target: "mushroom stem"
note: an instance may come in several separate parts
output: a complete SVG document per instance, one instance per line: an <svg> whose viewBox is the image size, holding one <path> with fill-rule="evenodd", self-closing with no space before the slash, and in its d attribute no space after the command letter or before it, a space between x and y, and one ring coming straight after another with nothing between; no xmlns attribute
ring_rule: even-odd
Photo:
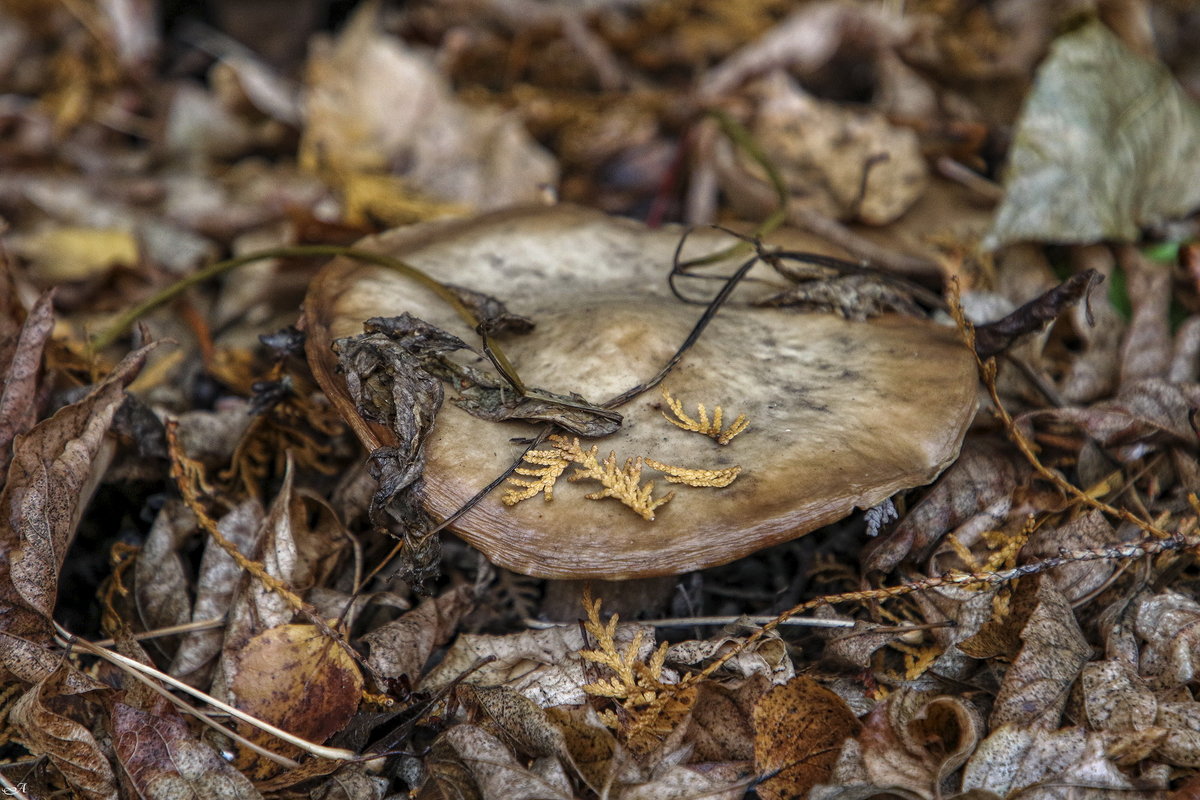
<svg viewBox="0 0 1200 800"><path fill-rule="evenodd" d="M547 582L540 613L543 619L556 622L568 622L583 618L584 614L582 601L584 590L589 584L592 597L601 600L604 615L619 614L623 620L632 621L638 618L653 617L664 612L669 604L672 591L679 580L678 576L663 576L622 581L584 580L552 580Z"/></svg>

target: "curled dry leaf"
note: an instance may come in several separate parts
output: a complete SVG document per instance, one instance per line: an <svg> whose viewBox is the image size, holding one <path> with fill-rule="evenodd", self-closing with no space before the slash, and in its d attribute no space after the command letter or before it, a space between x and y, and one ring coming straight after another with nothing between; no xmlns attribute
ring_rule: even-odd
<svg viewBox="0 0 1200 800"><path fill-rule="evenodd" d="M230 687L239 709L311 742L320 744L345 726L358 707L363 688L363 678L353 659L335 642L322 634L315 626L295 624L272 628L254 637L237 652L238 669ZM240 751L235 764L257 778L269 777L279 766L246 749ZM243 723L239 729L243 735L275 752L292 757L301 754L298 749Z"/></svg>
<svg viewBox="0 0 1200 800"><path fill-rule="evenodd" d="M455 691L455 697L467 711L470 721L498 738L519 755L538 758L551 756L570 759L562 731L552 723L545 710L518 692L503 686L491 687L462 684Z"/></svg>
<svg viewBox="0 0 1200 800"><path fill-rule="evenodd" d="M561 486L552 502L503 506L499 491L486 497L455 521L452 529L502 567L542 577L623 579L677 573L733 560L767 545L791 539L859 508L875 505L898 490L928 481L953 459L975 405L974 362L950 329L886 315L865 323L749 306L763 287L746 283L720 310L671 375L672 394L734 406L754 424L717 454L700 437L667 428L656 394L642 394L619 409L625 421L611 449L668 463L711 468L744 467L739 479L725 489L678 487L676 499L647 524L615 504L580 502L584 489ZM514 310L537 321L534 332L502 342L507 355L525 383L601 403L653 378L689 335L703 312L672 297L664 279L679 241L675 231L652 230L567 205L548 209L501 212L474 220L402 228L362 242L360 246L403 259L436 279L504 298ZM432 291L388 270L339 258L322 268L305 301L308 361L326 393L370 450L397 443L395 434L359 415L328 350L331 341L358 332L364 319L406 310L469 343L477 337ZM446 404L428 441L424 486L426 507L436 517L447 517L511 467L523 450L510 439L533 434L534 429L486 422ZM713 232L697 232L687 246L710 253L728 242Z"/></svg>
<svg viewBox="0 0 1200 800"><path fill-rule="evenodd" d="M215 800L258 800L261 796L250 780L199 738L172 709L156 715L116 701L111 708L113 748L118 762L141 799L158 800L198 795Z"/></svg>
<svg viewBox="0 0 1200 800"><path fill-rule="evenodd" d="M79 795L90 800L110 800L117 796L116 780L109 763L91 731L78 721L62 714L51 701L71 691L65 684L73 668L63 663L58 670L27 689L12 705L6 719L16 730L21 740L32 752L45 755Z"/></svg>
<svg viewBox="0 0 1200 800"><path fill-rule="evenodd" d="M82 400L65 407L14 440L13 456L0 499L0 628L12 634L40 641L50 639L50 623L58 591L58 573L96 479L97 459L113 417L124 398L124 389L140 370L153 344L128 355L111 375Z"/></svg>
<svg viewBox="0 0 1200 800"><path fill-rule="evenodd" d="M1084 243L1136 239L1140 228L1190 214L1200 203L1200 179L1195 166L1200 163L1200 109L1174 81L1166 67L1132 53L1098 18L1058 37L1040 68L1016 129L1005 182L1005 197L985 245L991 249L1019 240Z"/></svg>
<svg viewBox="0 0 1200 800"><path fill-rule="evenodd" d="M1123 387L1134 381L1145 378L1165 378L1171 361L1172 347L1170 306L1173 290L1173 277L1167 265L1152 262L1131 245L1119 249L1120 264L1125 274L1125 287L1131 306L1131 316L1122 347L1119 385ZM1200 141L1200 126L1196 135Z"/></svg>
<svg viewBox="0 0 1200 800"><path fill-rule="evenodd" d="M1030 560L1055 556L1063 551L1081 551L1112 546L1119 542L1118 533L1099 511L1090 510L1060 526L1045 525L1037 529L1030 537L1023 550L1024 557ZM1073 604L1087 597L1105 583L1113 573L1116 565L1105 561L1067 563L1049 572L1049 579L1066 600Z"/></svg>
<svg viewBox="0 0 1200 800"><path fill-rule="evenodd" d="M562 770L546 769L546 762L536 762L527 769L499 739L481 728L471 725L455 725L440 735L431 748L426 781L417 794L418 800L456 800L463 798L526 800L573 800L574 794Z"/></svg>
<svg viewBox="0 0 1200 800"><path fill-rule="evenodd" d="M1100 792L1120 792L1135 788L1104 755L1104 737L1076 727L1052 731L1029 729L1012 725L1005 725L994 729L966 763L962 784L962 791L985 790L1002 797L1010 797L1021 789L1020 796L1049 800L1066 796L1059 787L1078 785ZM1040 783L1047 784L1040 792L1028 788Z"/></svg>
<svg viewBox="0 0 1200 800"><path fill-rule="evenodd" d="M134 565L134 594L141 624L148 630L182 624L191 619L188 579L181 552L186 543L199 530L195 518L181 501L173 499L165 503L155 520Z"/></svg>
<svg viewBox="0 0 1200 800"><path fill-rule="evenodd" d="M753 714L755 733L755 769L764 779L757 787L758 794L766 800L802 797L814 786L827 780L832 771L844 740L859 733L860 723L841 698L809 678L800 676L768 692L755 705Z"/></svg>
<svg viewBox="0 0 1200 800"><path fill-rule="evenodd" d="M37 407L38 376L42 360L42 353L53 327L52 293L46 293L40 297L26 317L15 341L0 343L0 370L3 374L2 390L0 390L0 472L6 471L12 456L11 444L16 436L26 432L35 423ZM0 266L5 275L0 277L0 292L8 278L7 270Z"/></svg>
<svg viewBox="0 0 1200 800"><path fill-rule="evenodd" d="M210 538L206 544L199 568L196 593L191 616L192 621L201 622L224 617L230 609L235 593L243 578L243 573L231 556ZM207 685L209 672L221 650L225 634L223 630L193 631L184 637L177 651L170 669L171 674L194 685ZM218 523L218 531L244 554L251 551L265 514L260 501L250 498L221 517Z"/></svg>
<svg viewBox="0 0 1200 800"><path fill-rule="evenodd" d="M1146 643L1141 653L1140 672L1155 690L1168 690L1195 682L1200 664L1200 604L1181 594L1171 591L1140 596L1133 603L1133 627L1137 637Z"/></svg>
<svg viewBox="0 0 1200 800"><path fill-rule="evenodd" d="M975 514L982 512L998 500L1010 497L1026 467L1009 449L984 439L973 439L965 442L961 455L917 505L912 508L891 532L867 545L862 556L864 571L887 573L907 557L922 561L934 543Z"/></svg>
<svg viewBox="0 0 1200 800"><path fill-rule="evenodd" d="M1193 443L1197 436L1190 420L1191 416L1200 406L1200 385L1172 383L1160 378L1149 378L1130 382L1122 387L1115 399L1099 402L1085 408L1063 408L1033 412L1020 416L1020 422L1040 425L1064 423L1077 427L1102 446L1110 448L1114 456L1124 461L1145 457L1148 448L1164 443Z"/></svg>
<svg viewBox="0 0 1200 800"><path fill-rule="evenodd" d="M412 188L436 200L484 208L494 208L538 202L543 186L557 184L557 167L552 157L531 139L516 118L492 109L469 107L453 97L446 81L428 61L397 38L384 33L378 19L378 5L365 4L358 11L334 42L318 41L308 63L305 121L300 150L300 161L308 167L324 167L351 184L354 174L385 172L392 164L404 164L403 177Z"/></svg>
<svg viewBox="0 0 1200 800"><path fill-rule="evenodd" d="M532 630L506 636L461 634L441 661L421 683L421 690L432 691L446 687L461 674L476 666L469 680L480 685L503 685L515 689L542 707L585 704L588 699L582 688L590 679L579 652L587 646L579 626L559 626L542 630ZM653 648L653 636L651 630L642 626L620 624L614 636L622 646L634 639L638 631L642 632L644 643L638 657L645 659Z"/></svg>
<svg viewBox="0 0 1200 800"><path fill-rule="evenodd" d="M1070 606L1049 580L1042 579L1037 583L1036 604L1021 632L1022 647L1000 686L989 722L994 730L1010 723L1024 728L1057 729L1070 687L1091 655L1091 649L1081 631Z"/></svg>
<svg viewBox="0 0 1200 800"><path fill-rule="evenodd" d="M422 675L425 665L436 647L444 644L453 637L463 616L473 608L473 596L470 586L460 586L437 597L424 600L420 605L397 619L376 628L361 638L370 648L367 662L373 670L386 677L408 676L415 684Z"/></svg>
<svg viewBox="0 0 1200 800"><path fill-rule="evenodd" d="M914 204L928 184L928 173L915 132L895 126L881 113L848 108L817 99L803 90L785 72L774 72L751 86L759 101L755 119L748 125L771 162L775 164L790 192L792 203L836 219L859 219L868 224L883 225L899 217ZM769 213L775 205L775 191L755 167L737 163L730 144L723 142L717 146L717 163L723 187L751 219Z"/></svg>
<svg viewBox="0 0 1200 800"><path fill-rule="evenodd" d="M866 718L859 738L865 770L871 781L878 786L903 787L922 797L935 798L943 795L947 778L965 763L976 747L984 730L983 718L978 709L964 699L950 696L933 696L907 689L901 689L875 708Z"/></svg>

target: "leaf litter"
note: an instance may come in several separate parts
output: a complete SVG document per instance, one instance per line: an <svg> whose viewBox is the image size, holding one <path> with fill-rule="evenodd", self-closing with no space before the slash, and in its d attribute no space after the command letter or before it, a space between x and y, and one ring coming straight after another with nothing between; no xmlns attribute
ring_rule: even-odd
<svg viewBox="0 0 1200 800"><path fill-rule="evenodd" d="M1200 768L1196 685L1198 460L1196 212L1196 23L1176 3L1106 4L1091 18L1068 18L1037 3L802 4L649 1L547 7L544 3L367 3L323 17L310 2L266 26L233 3L207 18L154 2L46 9L21 2L0 10L2 113L0 211L5 225L0 297L0 640L0 771L6 791L30 797L328 796L440 798L945 797L1190 796ZM553 322L545 312L522 317L541 284L508 256L474 252L508 287L442 286L474 321L464 336L439 319L359 317L338 346L357 415L389 429L402 447L368 453L347 433L358 423L316 384L297 334L257 338L290 325L319 264L298 247L340 245L393 226L434 241L452 216L558 198L660 223L717 221L760 236L761 265L738 276L771 307L854 320L935 316L996 301L1004 312L960 323L981 363L981 406L956 461L930 485L896 495L897 518L870 525L857 513L785 544L676 579L673 594L613 616L625 586L566 613L582 623L530 628L544 584L497 571L429 514L424 464L447 404L511 431L515 452L545 453L549 434L604 440L638 419L579 396L569 381L524 385L536 368L517 342ZM644 399L662 429L708 446L714 463L630 462L678 478L706 471L738 478L640 504L660 525L699 492L739 492L764 476L738 455L752 438L773 436L762 412L684 383L686 358ZM90 339L169 286L223 256L296 246L262 263L210 275L146 314L127 338ZM615 457L581 466L635 504L646 478L622 473ZM537 455L514 468L547 496L522 509L568 504ZM810 612L834 634L739 619ZM666 287L667 259L628 293ZM625 260L644 245L629 226Z"/></svg>

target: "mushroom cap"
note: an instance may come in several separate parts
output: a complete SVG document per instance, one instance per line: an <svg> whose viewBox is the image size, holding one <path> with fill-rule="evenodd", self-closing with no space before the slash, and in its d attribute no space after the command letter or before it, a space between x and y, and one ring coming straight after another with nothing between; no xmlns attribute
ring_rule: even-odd
<svg viewBox="0 0 1200 800"><path fill-rule="evenodd" d="M749 306L748 301L779 289L744 281L663 383L693 417L698 403L723 407L726 423L745 413L750 427L726 446L668 423L657 388L618 409L625 419L618 433L598 441L600 458L615 450L619 463L639 455L677 466L718 470L740 464L743 473L726 489L677 487L647 468L641 480L655 480L656 495L673 489L677 496L648 522L618 502L584 500L598 485L560 480L549 503L539 495L512 506L502 505L498 488L455 522L451 529L502 567L542 578L615 580L676 574L726 563L872 506L901 490L928 483L955 458L976 405L975 363L955 329L892 314L857 323L837 316ZM402 259L442 281L492 295L537 324L532 333L504 338L503 348L526 384L563 394L576 392L597 404L652 378L684 340L705 309L675 300L665 281L681 231L651 229L589 210L561 206L500 212L468 221L432 223L384 232L357 245ZM311 286L304 305L309 360L323 388L368 448L394 443L391 431L358 417L329 347L333 339L360 334L362 320L407 311L474 344L478 337L432 292L389 270L339 257L324 267ZM519 458L526 445L510 440L535 434L533 424L485 422L446 402L427 444L423 499L433 516L446 518ZM712 252L729 244L728 237L708 231L692 235L688 251Z"/></svg>

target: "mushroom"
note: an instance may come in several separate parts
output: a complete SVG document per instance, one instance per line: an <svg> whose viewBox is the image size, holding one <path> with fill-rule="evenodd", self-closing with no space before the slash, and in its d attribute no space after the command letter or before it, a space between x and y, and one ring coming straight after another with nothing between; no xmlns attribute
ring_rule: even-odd
<svg viewBox="0 0 1200 800"><path fill-rule="evenodd" d="M640 480L655 480L655 496L674 489L674 500L654 510L652 522L615 501L585 499L599 484L558 482L549 502L539 495L510 506L503 502L504 489L493 491L453 523L452 530L500 566L532 576L553 579L625 580L679 574L726 563L813 530L859 509L875 506L899 491L928 483L954 460L976 405L975 361L954 329L911 317L885 314L866 321L750 305L778 291L779 285L744 281L662 383L686 414L699 420L698 404L723 407L726 425L744 414L749 427L725 445L665 420L673 413L657 388L618 408L623 418L618 433L596 441L599 459L615 451L618 464L639 456L678 466L715 470L742 469L725 488L677 486L647 467ZM472 220L430 223L385 232L357 246L402 259L439 280L499 298L537 325L531 333L502 338L504 350L525 383L599 404L655 376L692 330L704 309L675 299L664 280L681 235L570 206L498 212ZM304 302L310 364L322 387L368 448L398 444L388 429L359 417L331 349L332 341L361 333L363 320L407 312L472 344L480 339L432 290L383 267L339 257L321 269ZM520 458L536 426L482 420L447 401L438 415L427 445L422 498L430 514L443 520ZM687 247L710 252L729 245L729 237L714 231L695 232Z"/></svg>

